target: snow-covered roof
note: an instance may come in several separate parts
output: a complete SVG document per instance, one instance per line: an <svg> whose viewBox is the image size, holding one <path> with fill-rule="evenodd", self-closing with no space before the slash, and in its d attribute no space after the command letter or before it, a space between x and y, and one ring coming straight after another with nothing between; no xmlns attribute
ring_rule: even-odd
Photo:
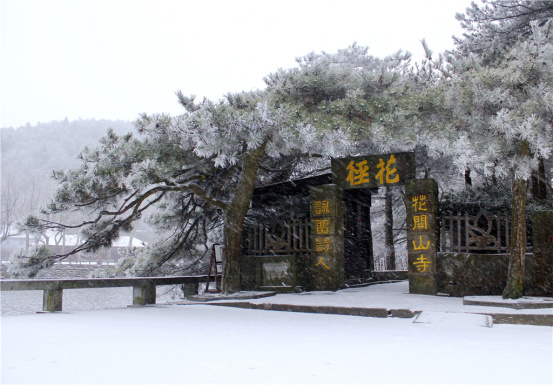
<svg viewBox="0 0 553 385"><path fill-rule="evenodd" d="M132 244L130 244L131 240L131 236L122 236L113 242L112 241L112 246L115 247L144 247L147 243L138 239L134 237L132 237Z"/></svg>
<svg viewBox="0 0 553 385"><path fill-rule="evenodd" d="M52 231L47 231L45 236L41 236L38 243L50 246L76 246L83 243L83 238L79 235L69 234L65 234L65 241L63 238L63 233ZM145 247L147 243L137 238L133 237L131 243L131 237L126 235L118 238L112 242L112 247ZM21 233L16 235L10 236L10 238L17 239L25 239L27 234ZM34 244L35 236L31 236L30 239L31 244Z"/></svg>

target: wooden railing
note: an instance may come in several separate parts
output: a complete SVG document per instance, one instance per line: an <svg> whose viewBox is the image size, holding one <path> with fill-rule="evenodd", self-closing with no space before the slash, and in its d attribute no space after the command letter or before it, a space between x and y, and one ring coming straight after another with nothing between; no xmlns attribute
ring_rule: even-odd
<svg viewBox="0 0 553 385"><path fill-rule="evenodd" d="M0 291L29 290L43 290L43 311L53 312L62 310L63 289L70 289L97 288L118 287L133 287L133 305L142 305L155 304L156 298L156 286L161 285L173 285L177 284L184 285L185 293L190 294L198 293L199 283L206 282L207 275L200 276L158 277L121 278L75 279L54 279L0 280Z"/></svg>

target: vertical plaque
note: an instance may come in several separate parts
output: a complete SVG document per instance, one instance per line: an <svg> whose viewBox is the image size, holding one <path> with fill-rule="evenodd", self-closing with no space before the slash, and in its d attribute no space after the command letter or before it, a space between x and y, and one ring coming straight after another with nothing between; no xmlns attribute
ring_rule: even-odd
<svg viewBox="0 0 553 385"><path fill-rule="evenodd" d="M437 294L437 272L436 265L437 243L437 232L438 226L437 222L438 208L438 185L433 179L423 179L421 180L412 180L406 184L406 213L408 260L409 292L415 294Z"/></svg>
<svg viewBox="0 0 553 385"><path fill-rule="evenodd" d="M342 190L337 185L331 184L320 186L310 187L311 251L313 278L313 290L337 290L342 288L344 283L344 232L343 228L345 207L342 196Z"/></svg>

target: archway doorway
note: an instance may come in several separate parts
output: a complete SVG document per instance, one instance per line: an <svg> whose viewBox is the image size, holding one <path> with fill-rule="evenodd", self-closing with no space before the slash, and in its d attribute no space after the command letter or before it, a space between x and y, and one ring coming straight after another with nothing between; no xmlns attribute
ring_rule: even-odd
<svg viewBox="0 0 553 385"><path fill-rule="evenodd" d="M361 278L374 269L374 264L373 247L371 225L371 190L366 189L344 191L345 212L344 229L344 271L346 279Z"/></svg>

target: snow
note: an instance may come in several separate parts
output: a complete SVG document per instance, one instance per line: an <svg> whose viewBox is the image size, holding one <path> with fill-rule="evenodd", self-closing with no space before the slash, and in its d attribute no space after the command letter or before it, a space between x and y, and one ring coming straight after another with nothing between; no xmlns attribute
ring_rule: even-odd
<svg viewBox="0 0 553 385"><path fill-rule="evenodd" d="M486 327L493 327L493 319L490 315L477 314L461 313L439 312L423 311L416 316L413 322L416 323L443 323L461 325L470 325Z"/></svg>
<svg viewBox="0 0 553 385"><path fill-rule="evenodd" d="M147 243L138 239L134 237L133 237L131 241L131 236L120 236L120 237L113 241L112 243L112 247L136 247L140 248L144 247Z"/></svg>
<svg viewBox="0 0 553 385"><path fill-rule="evenodd" d="M295 294L280 294L273 297L247 301L254 303L272 303L302 305L317 305L349 307L398 309L408 309L414 311L432 311L468 313L482 313L489 314L493 313L510 314L553 314L553 308L537 309L523 309L519 310L501 307L473 306L463 305L463 297L453 297L409 294L408 280L395 283L374 285L368 287L354 288L332 292L306 292Z"/></svg>
<svg viewBox="0 0 553 385"><path fill-rule="evenodd" d="M347 383L353 384L380 383L553 383L553 328L543 326L509 325L478 326L471 320L454 315L455 322L413 323L413 319L364 317L251 310L196 304L187 304L39 314L1 316L2 346L1 383L105 383L128 384L157 383L229 384L274 383L316 384ZM405 286L401 284L379 285L335 293L299 294L287 295L291 299L328 304L340 298L353 304L354 291L361 302L372 296L366 293L374 292L373 299L383 298L385 289L390 289L392 301ZM419 296L402 294L413 308L425 308L430 312L431 301ZM286 294L252 301L280 300ZM457 300L453 298L431 297L440 300Z"/></svg>
<svg viewBox="0 0 553 385"><path fill-rule="evenodd" d="M46 231L46 237L41 236L38 243L50 246L60 246L64 245L69 247L72 246L78 246L84 242L82 236L73 234L64 234L53 230ZM112 247L129 247L129 243L133 247L143 248L147 243L135 237L132 237L132 241L130 236L125 235L115 239L112 243ZM11 235L7 240L18 240L20 245L25 246L25 241L27 236L23 233L15 234L15 230L13 235ZM36 238L31 235L29 240L31 245L36 244ZM65 241L62 239L65 238Z"/></svg>
<svg viewBox="0 0 553 385"><path fill-rule="evenodd" d="M553 298L547 297L537 297L525 296L521 298L517 299L504 299L500 296L465 296L464 299L466 303L472 301L480 303L491 304L497 304L497 306L502 306L516 308L521 308L525 306L544 307L553 307Z"/></svg>

